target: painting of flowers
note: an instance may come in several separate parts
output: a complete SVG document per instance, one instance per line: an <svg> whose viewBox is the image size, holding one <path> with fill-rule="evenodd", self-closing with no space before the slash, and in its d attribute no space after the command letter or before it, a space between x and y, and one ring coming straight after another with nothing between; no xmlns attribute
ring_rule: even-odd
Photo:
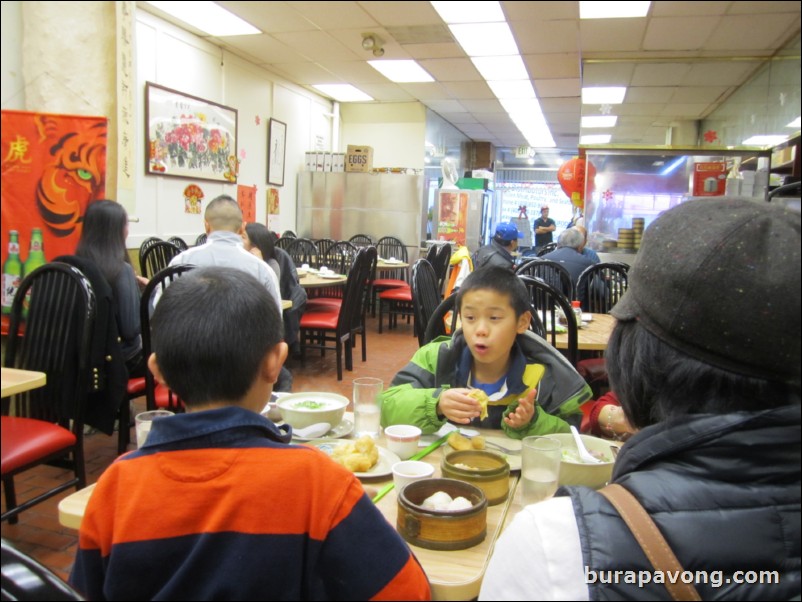
<svg viewBox="0 0 802 602"><path fill-rule="evenodd" d="M148 174L173 176L236 183L238 162L237 157L237 110L148 82L146 86L146 121L147 125L146 170Z"/></svg>

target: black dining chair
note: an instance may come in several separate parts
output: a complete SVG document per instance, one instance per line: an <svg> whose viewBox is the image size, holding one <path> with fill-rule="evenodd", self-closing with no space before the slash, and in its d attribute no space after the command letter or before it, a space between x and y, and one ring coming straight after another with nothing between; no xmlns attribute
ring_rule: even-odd
<svg viewBox="0 0 802 602"><path fill-rule="evenodd" d="M141 244L139 248L138 255L139 262L140 268L144 274L144 255L147 250L156 243L164 241L161 238L154 236L145 239Z"/></svg>
<svg viewBox="0 0 802 602"><path fill-rule="evenodd" d="M362 247L374 245L375 241L371 236L364 234L355 234L348 239L348 243L349 242L360 248Z"/></svg>
<svg viewBox="0 0 802 602"><path fill-rule="evenodd" d="M577 282L577 297L583 302L582 306L584 311L595 313L608 313L628 289L628 274L629 266L623 263L613 262L604 262L587 267L580 275Z"/></svg>
<svg viewBox="0 0 802 602"><path fill-rule="evenodd" d="M169 238L168 237L167 241L172 243L182 251L186 250L190 247L183 239L177 236L173 236Z"/></svg>
<svg viewBox="0 0 802 602"><path fill-rule="evenodd" d="M23 279L12 303L4 367L44 372L47 380L46 385L3 400L0 420L2 440L2 480L7 506L0 519L16 524L18 514L72 487L80 491L86 484L83 443L85 406L94 382L90 358L93 333L96 321L96 297L90 282L79 270L65 263L52 262L39 267ZM72 475L55 487L35 495L22 503L18 503L15 488L15 476L43 464L69 469Z"/></svg>
<svg viewBox="0 0 802 602"><path fill-rule="evenodd" d="M435 260L432 264L433 267L437 276L438 284L438 290L442 297L442 292L444 288L450 265L450 261L453 250L451 244L446 243L439 246Z"/></svg>
<svg viewBox="0 0 802 602"><path fill-rule="evenodd" d="M159 241L153 243L144 253L141 259L141 268L143 276L148 279L152 278L157 273L167 267L172 259L182 252L175 244L165 241Z"/></svg>
<svg viewBox="0 0 802 602"><path fill-rule="evenodd" d="M1 543L0 554L0 560L2 567L0 581L0 591L3 600L15 600L22 601L47 600L51 602L56 602L72 600L85 600L85 598L48 568L37 560L15 548L10 542L3 538Z"/></svg>
<svg viewBox="0 0 802 602"><path fill-rule="evenodd" d="M548 331L545 338L556 349L556 342L557 330L554 325L560 324L559 316L561 312L565 317L565 326L567 330L568 342L568 347L565 353L570 363L576 367L578 360L578 326L575 320L570 300L557 288L539 278L525 275L519 275L529 293L532 306L541 323Z"/></svg>
<svg viewBox="0 0 802 602"><path fill-rule="evenodd" d="M441 336L450 336L456 330L458 321L455 306L457 294L456 292L443 299L429 318L424 331L424 335L421 344L424 345Z"/></svg>
<svg viewBox="0 0 802 602"><path fill-rule="evenodd" d="M159 298L169 284L182 275L196 267L185 263L173 266L169 266L160 271L151 278L143 291L140 301L140 316L143 352L144 357L149 357L152 351L151 334L151 317ZM147 410L165 409L175 412L184 412L184 405L180 398L167 388L157 384L153 375L150 370L146 370L145 377L145 393Z"/></svg>
<svg viewBox="0 0 802 602"><path fill-rule="evenodd" d="M557 242L550 242L537 249L536 254L537 257L540 257L557 249Z"/></svg>
<svg viewBox="0 0 802 602"><path fill-rule="evenodd" d="M528 261L516 267L515 274L539 278L559 290L570 300L575 299L575 287L570 273L563 265L558 262L550 260L536 258Z"/></svg>
<svg viewBox="0 0 802 602"><path fill-rule="evenodd" d="M354 339L357 334L361 334L362 350L362 360L366 362L367 354L364 304L365 292L376 252L374 247L364 247L358 251L356 258L349 272L342 301L339 306L323 306L308 308L300 319L300 349L302 363L305 359L307 349L320 349L322 355L327 350L334 350L336 354L337 381L343 380L343 356L345 361L345 368L349 371L353 370L353 353Z"/></svg>
<svg viewBox="0 0 802 602"><path fill-rule="evenodd" d="M208 237L207 233L204 232L197 237L195 241L194 246L200 246L206 243Z"/></svg>
<svg viewBox="0 0 802 602"><path fill-rule="evenodd" d="M293 260L296 267L300 267L305 264L315 267L320 267L319 256L319 250L311 239L303 238L297 238L285 249Z"/></svg>
<svg viewBox="0 0 802 602"><path fill-rule="evenodd" d="M431 263L425 259L420 259L414 263L412 268L411 287L415 329L420 347L424 344L425 331L431 317L442 299L435 270Z"/></svg>

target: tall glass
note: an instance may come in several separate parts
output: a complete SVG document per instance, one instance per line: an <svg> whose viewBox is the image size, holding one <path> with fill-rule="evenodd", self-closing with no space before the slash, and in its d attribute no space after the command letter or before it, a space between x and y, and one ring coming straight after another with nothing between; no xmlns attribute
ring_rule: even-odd
<svg viewBox="0 0 802 602"><path fill-rule="evenodd" d="M556 491L558 482L561 459L561 444L558 440L543 436L532 436L522 439L522 503L526 505L538 502L552 497Z"/></svg>
<svg viewBox="0 0 802 602"><path fill-rule="evenodd" d="M376 378L364 377L353 380L353 404L355 420L355 433L357 437L368 435L375 439L379 437L381 431L380 422L380 405L383 388L383 380Z"/></svg>
<svg viewBox="0 0 802 602"><path fill-rule="evenodd" d="M145 443L154 422L152 421L174 415L173 412L166 410L154 410L140 413L135 416L135 427L137 443L137 447L141 448Z"/></svg>

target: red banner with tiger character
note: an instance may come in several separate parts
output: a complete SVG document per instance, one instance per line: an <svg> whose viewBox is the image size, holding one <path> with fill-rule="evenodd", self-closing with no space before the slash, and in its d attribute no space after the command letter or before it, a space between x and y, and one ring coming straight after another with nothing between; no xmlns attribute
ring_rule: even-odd
<svg viewBox="0 0 802 602"><path fill-rule="evenodd" d="M41 229L45 256L48 260L59 255L74 253L80 235L82 218L89 202L105 197L107 122L105 117L62 115L2 110L2 193L1 198L2 236L1 243L4 272L9 253L9 231L18 231L19 262L24 266L31 244L31 235L34 228Z"/></svg>

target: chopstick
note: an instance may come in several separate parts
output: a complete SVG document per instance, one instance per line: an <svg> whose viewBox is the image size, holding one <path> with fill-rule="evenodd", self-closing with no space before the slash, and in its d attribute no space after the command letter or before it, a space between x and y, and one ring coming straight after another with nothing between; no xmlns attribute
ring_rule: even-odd
<svg viewBox="0 0 802 602"><path fill-rule="evenodd" d="M411 457L410 460L419 460L434 451L445 443L448 437L448 434L442 437L431 444ZM381 500L382 498L394 488L394 483L390 482L381 489L379 491L372 500L374 504Z"/></svg>

